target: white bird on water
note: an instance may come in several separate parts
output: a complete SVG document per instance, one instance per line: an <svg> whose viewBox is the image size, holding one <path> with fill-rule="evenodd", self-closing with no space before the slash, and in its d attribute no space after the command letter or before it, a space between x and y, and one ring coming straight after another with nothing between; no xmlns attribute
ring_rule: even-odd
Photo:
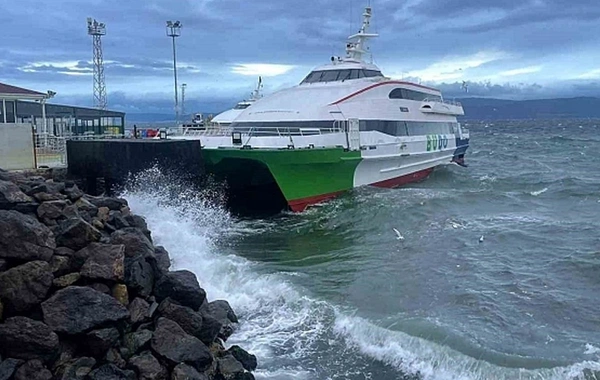
<svg viewBox="0 0 600 380"><path fill-rule="evenodd" d="M392 229L395 231L395 232L397 236L397 240L404 240L404 238L399 231L395 228Z"/></svg>
<svg viewBox="0 0 600 380"><path fill-rule="evenodd" d="M482 243L484 240L484 236L483 235L479 238L479 242Z"/></svg>

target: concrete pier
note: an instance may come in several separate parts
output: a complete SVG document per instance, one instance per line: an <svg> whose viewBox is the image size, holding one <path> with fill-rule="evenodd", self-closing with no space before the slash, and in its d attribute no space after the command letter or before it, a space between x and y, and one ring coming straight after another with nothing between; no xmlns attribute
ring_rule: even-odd
<svg viewBox="0 0 600 380"><path fill-rule="evenodd" d="M182 175L189 179L200 178L204 175L205 170L199 140L146 140L123 139L119 140L94 140L84 141L68 140L67 145L68 177L84 180L85 191L94 194L99 192L98 183L99 179L104 181L104 190L109 190L114 186L121 186L130 174L135 174L152 167L157 166L175 175Z"/></svg>

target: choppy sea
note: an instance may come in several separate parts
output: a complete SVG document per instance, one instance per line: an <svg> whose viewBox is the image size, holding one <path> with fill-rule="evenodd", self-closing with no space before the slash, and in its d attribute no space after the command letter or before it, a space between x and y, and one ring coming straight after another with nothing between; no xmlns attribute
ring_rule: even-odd
<svg viewBox="0 0 600 380"><path fill-rule="evenodd" d="M600 379L600 121L585 120L548 121L470 122L471 146L466 157L469 168L450 166L438 169L424 182L397 189L362 188L301 214L283 213L266 218L239 218L214 203L215 193L193 191L158 171L146 173L146 186L137 186L124 193L134 212L146 216L156 244L166 246L177 268L195 271L210 300L227 298L240 317L242 323L227 344L239 344L258 356L257 379L470 379Z"/></svg>

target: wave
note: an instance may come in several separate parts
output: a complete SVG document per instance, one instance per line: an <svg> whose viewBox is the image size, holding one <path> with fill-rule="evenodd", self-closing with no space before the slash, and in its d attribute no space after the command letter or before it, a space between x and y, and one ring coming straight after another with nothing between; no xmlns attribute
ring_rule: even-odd
<svg viewBox="0 0 600 380"><path fill-rule="evenodd" d="M220 194L205 195L164 178L158 171L146 177L146 183L123 193L132 210L146 218L156 244L165 246L172 258L174 269L188 269L196 274L202 287L206 289L209 300L227 299L241 318L240 326L227 344L240 344L258 357L259 367L255 374L257 378L268 379L409 379L437 380L456 379L474 380L485 379L586 379L585 374L600 370L600 362L588 361L567 366L545 369L506 368L475 359L441 344L383 328L338 306L311 296L308 291L294 284L292 276L270 272L267 266L245 259L235 254L235 237L240 234L238 227L247 228L248 223L241 223L230 215L213 197Z"/></svg>

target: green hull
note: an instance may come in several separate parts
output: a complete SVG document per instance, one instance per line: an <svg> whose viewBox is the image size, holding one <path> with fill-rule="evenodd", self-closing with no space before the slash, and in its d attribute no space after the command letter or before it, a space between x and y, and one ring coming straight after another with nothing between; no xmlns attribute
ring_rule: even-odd
<svg viewBox="0 0 600 380"><path fill-rule="evenodd" d="M245 186L260 186L275 181L288 204L293 211L302 211L307 205L316 203L334 196L339 193L353 188L355 169L361 160L360 151L347 151L342 148L286 149L243 149L228 148L224 149L203 149L203 156L209 172L219 177L226 178L230 185L239 189Z"/></svg>

